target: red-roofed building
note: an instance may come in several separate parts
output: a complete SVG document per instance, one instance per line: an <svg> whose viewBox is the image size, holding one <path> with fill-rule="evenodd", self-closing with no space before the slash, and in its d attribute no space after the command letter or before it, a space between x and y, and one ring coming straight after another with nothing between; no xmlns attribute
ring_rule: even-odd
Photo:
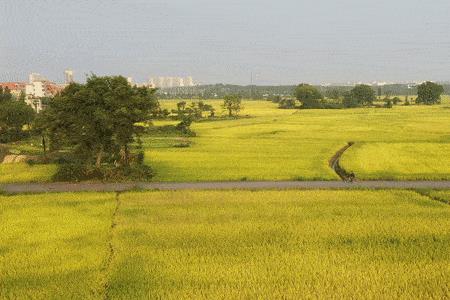
<svg viewBox="0 0 450 300"><path fill-rule="evenodd" d="M26 88L26 83L20 82L0 82L0 87L2 87L4 89L9 89L11 93L12 94L17 97L20 96L21 92L25 92Z"/></svg>

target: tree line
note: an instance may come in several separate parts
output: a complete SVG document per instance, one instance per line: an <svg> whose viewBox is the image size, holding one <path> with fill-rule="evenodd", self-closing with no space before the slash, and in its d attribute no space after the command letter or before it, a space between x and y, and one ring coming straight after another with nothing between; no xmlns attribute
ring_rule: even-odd
<svg viewBox="0 0 450 300"><path fill-rule="evenodd" d="M271 100L279 104L279 108L286 109L300 108L305 109L318 109L367 107L372 106L377 99L376 91L370 85L358 85L347 91L343 91L336 89L328 90L325 95L316 87L312 85L303 83L297 86L295 90L295 98L285 98L278 96L272 97ZM421 104L431 105L440 103L441 96L444 92L443 86L432 82L425 82L417 87L417 91L418 95L415 102ZM390 108L395 105L402 101L399 97L392 97L387 94L383 100L385 102L384 107ZM405 97L404 105L409 105L410 103L408 96Z"/></svg>
<svg viewBox="0 0 450 300"><path fill-rule="evenodd" d="M157 94L160 99L222 99L227 95L240 95L246 99L259 99L272 98L277 96L286 97L295 97L295 85L266 86L256 85L246 85L215 84L211 85L203 85L191 87L177 87L158 90ZM414 84L387 84L382 86L374 86L370 85L374 90L378 97L386 95L418 95L418 87ZM351 90L354 86L336 85L314 85L323 95L329 95L337 91L342 94ZM450 84L443 83L444 92L450 95Z"/></svg>

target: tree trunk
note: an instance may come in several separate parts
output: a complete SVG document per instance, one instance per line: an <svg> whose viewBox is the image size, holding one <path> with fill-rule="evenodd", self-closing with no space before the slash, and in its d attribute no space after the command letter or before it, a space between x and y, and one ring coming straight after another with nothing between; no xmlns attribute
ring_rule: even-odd
<svg viewBox="0 0 450 300"><path fill-rule="evenodd" d="M103 153L103 148L97 153L96 162L96 167L98 170L101 166L101 164L104 152Z"/></svg>
<svg viewBox="0 0 450 300"><path fill-rule="evenodd" d="M128 166L129 164L129 152L128 145L126 144L122 146L121 153L121 157L122 165L124 166Z"/></svg>
<svg viewBox="0 0 450 300"><path fill-rule="evenodd" d="M46 149L47 151L46 144L46 140L44 135L42 135L42 141L44 156L46 153Z"/></svg>

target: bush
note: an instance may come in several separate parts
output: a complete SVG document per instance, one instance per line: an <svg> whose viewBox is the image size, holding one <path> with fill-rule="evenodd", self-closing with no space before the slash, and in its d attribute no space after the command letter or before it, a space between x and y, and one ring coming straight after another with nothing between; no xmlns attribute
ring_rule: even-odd
<svg viewBox="0 0 450 300"><path fill-rule="evenodd" d="M57 172L53 177L53 181L66 181L77 182L89 180L94 180L118 182L123 181L148 181L154 176L153 172L151 168L142 164L133 164L129 166L121 166L117 167L112 165L106 165L99 168L92 167L79 162L73 162L71 163L66 163L59 165Z"/></svg>
<svg viewBox="0 0 450 300"><path fill-rule="evenodd" d="M393 106L393 104L391 100L389 100L385 103L384 107L387 108L392 108Z"/></svg>
<svg viewBox="0 0 450 300"><path fill-rule="evenodd" d="M281 109L295 109L296 107L296 101L293 99L284 99L279 101L279 106L277 106Z"/></svg>
<svg viewBox="0 0 450 300"><path fill-rule="evenodd" d="M74 162L72 163L63 163L59 165L57 170L55 174L53 176L53 181L73 181L78 182L82 180L90 179L92 178L87 178L87 173L86 166L80 163L76 163Z"/></svg>

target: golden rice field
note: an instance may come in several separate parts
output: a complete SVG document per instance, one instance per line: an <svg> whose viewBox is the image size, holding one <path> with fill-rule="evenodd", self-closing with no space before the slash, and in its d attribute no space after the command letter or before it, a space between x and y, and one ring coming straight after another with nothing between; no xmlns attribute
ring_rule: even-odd
<svg viewBox="0 0 450 300"><path fill-rule="evenodd" d="M108 255L107 241L110 234L111 214L115 207L114 194L81 194L28 195L14 196L0 196L0 299L100 299L103 292L102 286L106 283L105 270L106 262Z"/></svg>
<svg viewBox="0 0 450 300"><path fill-rule="evenodd" d="M29 165L26 163L15 163L13 164L0 164L0 183L14 183L31 182L46 182L51 181L52 176L56 171L57 168L56 165Z"/></svg>
<svg viewBox="0 0 450 300"><path fill-rule="evenodd" d="M395 180L413 180L417 179L436 180L441 180L450 179L450 143L431 143L417 142L415 143L371 143L355 145L346 152L341 159L341 164L347 171L351 171L358 175L358 179L368 179L375 180L381 178Z"/></svg>
<svg viewBox="0 0 450 300"><path fill-rule="evenodd" d="M233 120L209 121L192 124L192 129L197 132L197 137L189 138L191 146L187 148L173 147L187 138L178 137L144 136L144 144L146 151L145 161L156 171L155 181L219 181L242 180L338 180L337 175L328 167L328 160L349 141L357 143L343 157L341 163L343 167L354 171L359 179L402 179L406 180L425 179L450 179L450 156L448 151L450 143L450 99L446 98L443 104L435 106L396 106L392 109L372 108L333 110L279 110L276 104L266 101L244 101L241 114L244 118ZM54 171L54 166L0 166L0 183L15 182L34 182L49 181ZM22 144L14 146L17 151L38 151L35 146ZM171 109L176 107L176 100L161 100L162 106ZM211 102L220 116L222 100L211 100ZM155 121L157 126L177 123L175 121Z"/></svg>
<svg viewBox="0 0 450 300"><path fill-rule="evenodd" d="M246 101L241 115L249 114L250 118L235 120L195 123L192 127L199 136L191 138L192 144L190 148L174 148L172 137L165 147L159 139L156 147L154 138L146 138L146 162L155 168L157 181L203 181L236 180L334 180L338 178L328 165L328 161L334 153L350 141L356 142L355 147L344 156L342 165L355 171L357 177L371 179L450 179L450 155L447 154L450 143L450 107L448 102L438 106L397 106L392 109L372 108L337 110L281 110L273 103L261 101ZM175 101L161 102L171 108L175 105ZM221 101L211 101L219 109Z"/></svg>
<svg viewBox="0 0 450 300"><path fill-rule="evenodd" d="M138 192L120 194L117 202L113 194L58 194L15 196L0 196L0 298L71 299L282 299L319 298L444 299L450 297L450 205L412 191L228 191ZM430 196L450 199L450 191L428 191Z"/></svg>

